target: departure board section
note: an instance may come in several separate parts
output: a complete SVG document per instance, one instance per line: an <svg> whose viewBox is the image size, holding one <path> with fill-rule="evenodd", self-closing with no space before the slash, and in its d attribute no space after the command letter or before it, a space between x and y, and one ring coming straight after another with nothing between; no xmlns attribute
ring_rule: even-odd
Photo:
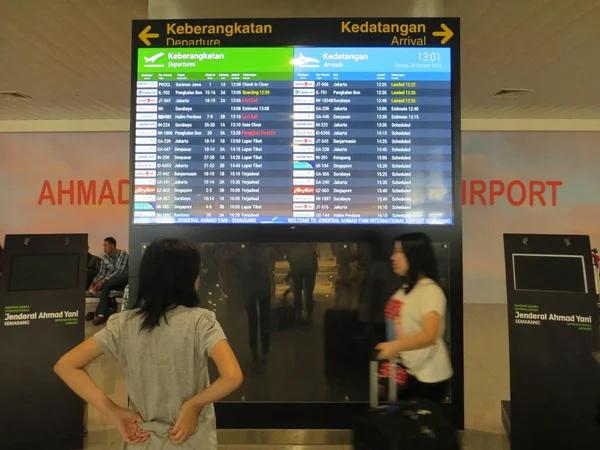
<svg viewBox="0 0 600 450"><path fill-rule="evenodd" d="M134 113L134 135L133 224L191 223L196 224L414 224L453 225L452 118L452 92L451 47L316 47L188 48L142 48L138 50Z"/></svg>

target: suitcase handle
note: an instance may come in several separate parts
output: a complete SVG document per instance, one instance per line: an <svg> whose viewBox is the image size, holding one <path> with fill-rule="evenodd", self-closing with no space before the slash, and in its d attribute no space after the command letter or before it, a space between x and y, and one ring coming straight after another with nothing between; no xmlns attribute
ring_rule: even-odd
<svg viewBox="0 0 600 450"><path fill-rule="evenodd" d="M370 384L370 408L379 408L379 360L376 359L380 351L374 349L371 359L369 380ZM398 360L389 360L388 396L388 402L393 405L397 400L397 392L396 373Z"/></svg>

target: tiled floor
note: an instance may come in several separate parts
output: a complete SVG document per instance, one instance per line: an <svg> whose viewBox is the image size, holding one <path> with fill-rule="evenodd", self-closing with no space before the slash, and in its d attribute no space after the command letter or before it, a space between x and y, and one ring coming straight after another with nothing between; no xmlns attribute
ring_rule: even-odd
<svg viewBox="0 0 600 450"><path fill-rule="evenodd" d="M502 430L500 411L500 401L509 398L507 314L505 305L491 305L466 305L464 310L465 354L465 415L466 431L464 437L464 448L472 450L505 450L509 448ZM124 403L126 389L121 371L115 363L103 357L96 361L90 369L90 373L99 385L117 402ZM94 410L90 410L88 418L89 439L86 449L111 450L120 448L120 441L117 434L111 430L105 419ZM257 449L266 450L340 450L351 447L337 446L304 446L224 445L219 448L230 450ZM254 385L263 386L269 384L249 381L247 389L252 389ZM318 307L324 308L327 299L320 297ZM273 391L261 391L260 395L280 395ZM89 336L97 330L87 328ZM282 337L280 342L285 342L289 337ZM242 361L244 356L238 355ZM305 339L312 339L309 335Z"/></svg>

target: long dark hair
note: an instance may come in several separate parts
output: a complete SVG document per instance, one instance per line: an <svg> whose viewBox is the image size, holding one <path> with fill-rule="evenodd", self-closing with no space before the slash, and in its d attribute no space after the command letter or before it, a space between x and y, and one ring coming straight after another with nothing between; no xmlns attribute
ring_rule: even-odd
<svg viewBox="0 0 600 450"><path fill-rule="evenodd" d="M416 285L420 277L426 277L439 284L439 277L436 257L431 240L427 234L418 232L414 233L401 234L394 239L394 242L400 242L406 257L409 266L407 276L405 292L408 294Z"/></svg>
<svg viewBox="0 0 600 450"><path fill-rule="evenodd" d="M134 307L143 318L141 329L151 330L155 327L160 325L161 317L166 318L166 311L177 306L195 307L199 306L199 299L195 287L195 282L200 273L201 263L200 253L196 247L176 239L161 238L151 243L146 249L142 258L140 270L138 295Z"/></svg>

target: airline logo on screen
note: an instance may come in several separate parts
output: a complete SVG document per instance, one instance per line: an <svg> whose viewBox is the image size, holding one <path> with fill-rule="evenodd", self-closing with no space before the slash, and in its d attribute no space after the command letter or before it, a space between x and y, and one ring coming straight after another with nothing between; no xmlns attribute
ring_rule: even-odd
<svg viewBox="0 0 600 450"><path fill-rule="evenodd" d="M293 188L293 194L296 195L305 195L314 194L315 192L315 187L313 186L296 186L294 187Z"/></svg>
<svg viewBox="0 0 600 450"><path fill-rule="evenodd" d="M135 187L134 192L136 194L155 194L156 192L156 187L154 186L139 186Z"/></svg>

